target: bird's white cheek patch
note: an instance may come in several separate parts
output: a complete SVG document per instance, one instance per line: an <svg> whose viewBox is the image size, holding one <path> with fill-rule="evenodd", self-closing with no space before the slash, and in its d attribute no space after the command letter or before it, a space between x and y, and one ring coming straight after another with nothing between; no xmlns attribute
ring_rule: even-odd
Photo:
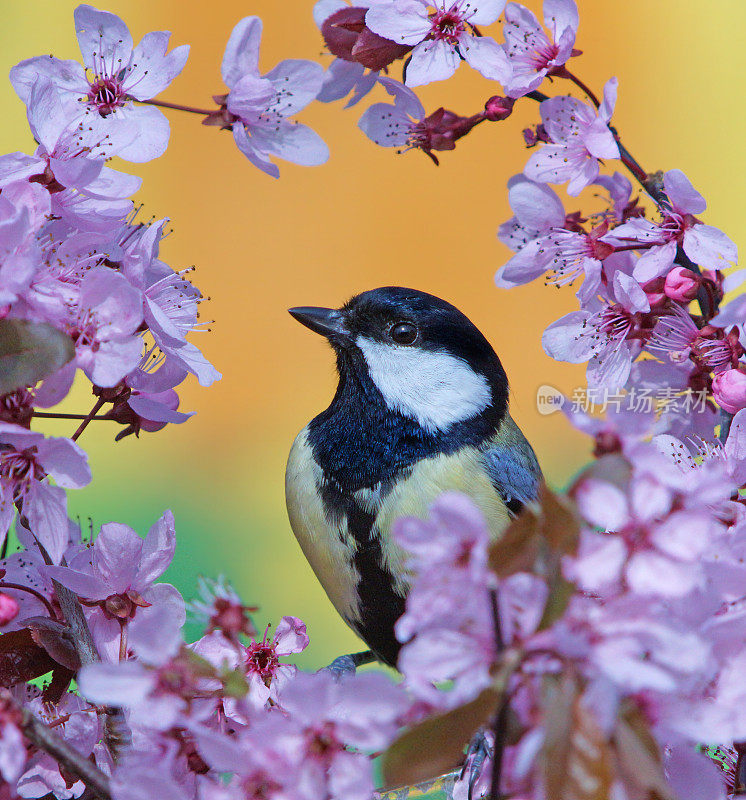
<svg viewBox="0 0 746 800"><path fill-rule="evenodd" d="M484 410L492 401L491 389L485 377L471 369L464 361L446 353L380 343L364 337L358 337L355 342L362 352L368 365L370 376L384 397L388 407L417 420L422 427L431 431L445 430L453 424L472 417Z"/></svg>

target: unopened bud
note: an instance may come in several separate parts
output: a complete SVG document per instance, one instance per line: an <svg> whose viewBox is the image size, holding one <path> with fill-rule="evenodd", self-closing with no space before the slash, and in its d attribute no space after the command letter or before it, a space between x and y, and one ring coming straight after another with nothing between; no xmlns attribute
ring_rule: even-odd
<svg viewBox="0 0 746 800"><path fill-rule="evenodd" d="M657 277L643 284L642 288L646 295L650 305L651 309L661 307L668 299L665 291L665 282L663 277Z"/></svg>
<svg viewBox="0 0 746 800"><path fill-rule="evenodd" d="M16 618L19 612L19 605L16 599L4 593L0 593L0 626L6 625L14 619Z"/></svg>
<svg viewBox="0 0 746 800"><path fill-rule="evenodd" d="M398 44L375 34L365 25L366 7L344 7L330 15L321 25L321 32L327 47L333 55L344 60L360 64L374 71L383 69L412 50L412 46Z"/></svg>
<svg viewBox="0 0 746 800"><path fill-rule="evenodd" d="M738 369L730 369L716 375L713 379L712 385L714 398L720 407L729 413L734 414L746 407L746 374Z"/></svg>
<svg viewBox="0 0 746 800"><path fill-rule="evenodd" d="M490 121L501 121L508 118L512 113L514 103L513 99L497 95L488 99L485 104L485 117Z"/></svg>
<svg viewBox="0 0 746 800"><path fill-rule="evenodd" d="M689 303L696 298L701 281L700 277L696 273L689 269L682 267L675 267L666 275L664 289L666 296L673 300Z"/></svg>

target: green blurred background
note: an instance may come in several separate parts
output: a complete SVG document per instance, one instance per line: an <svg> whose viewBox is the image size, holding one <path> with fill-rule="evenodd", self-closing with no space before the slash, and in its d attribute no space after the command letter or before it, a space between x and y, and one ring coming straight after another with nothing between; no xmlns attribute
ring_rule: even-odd
<svg viewBox="0 0 746 800"><path fill-rule="evenodd" d="M316 103L299 117L322 134L332 150L329 164L312 170L282 163L279 182L257 171L237 152L229 135L200 125L200 117L171 112L172 138L167 155L148 165L119 165L143 177L143 218L170 216L174 230L161 253L174 267L197 265L194 281L212 300L201 311L216 323L196 340L225 377L208 390L190 380L183 389L181 409L199 412L188 423L114 444L116 425L93 423L80 441L90 454L95 479L87 489L71 494L70 509L84 520L127 522L143 534L166 507L175 512L179 545L168 576L189 599L199 576L226 575L248 603L260 604L257 623L275 622L284 614L299 615L307 622L312 644L299 662L317 667L361 644L336 616L298 550L286 520L283 493L284 462L295 433L328 403L335 385L332 356L321 340L291 320L285 310L292 305L337 305L356 292L385 284L411 285L448 299L469 315L495 345L511 378L513 414L533 443L549 481L561 487L589 456L588 443L558 415L539 416L535 401L538 386L549 383L567 392L583 384L583 368L553 362L541 351L540 336L546 325L577 306L572 289L545 288L541 282L506 293L493 287L493 271L509 257L494 232L509 215L504 184L527 160L520 131L539 117L535 104L525 100L506 123L481 125L436 167L419 151L400 155L373 145L355 126L367 102L352 110ZM577 45L585 54L573 62L574 70L598 91L612 74L620 79L620 94L614 121L628 147L647 170L682 168L710 203L704 220L721 228L743 246L744 105L736 87L743 70L746 2L725 0L704 4L698 0L579 0L581 22ZM223 0L208 4L194 0L110 0L99 7L122 15L137 41L147 30L173 30L172 46L189 42L193 49L184 72L160 98L202 107L224 90L218 69L231 27L244 15L260 14L265 24L261 63L264 72L288 56L329 61L311 17L311 0ZM79 59L69 0L2 0L0 50L4 72L21 59L40 54ZM417 90L429 114L441 104L465 115L477 112L495 88L464 65L454 79ZM33 149L23 107L7 81L0 84L0 152ZM89 388L82 383L66 404L67 410L86 412L91 405ZM75 424L45 424L48 433L71 435ZM548 92L568 91L559 83Z"/></svg>

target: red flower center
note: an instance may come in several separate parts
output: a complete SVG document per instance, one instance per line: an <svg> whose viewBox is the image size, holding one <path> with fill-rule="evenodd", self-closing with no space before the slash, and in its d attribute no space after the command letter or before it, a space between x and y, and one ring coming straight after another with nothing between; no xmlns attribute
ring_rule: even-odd
<svg viewBox="0 0 746 800"><path fill-rule="evenodd" d="M101 116L106 116L110 114L118 108L124 106L125 96L121 84L116 78L110 77L96 77L90 87L88 94L88 102L95 107Z"/></svg>
<svg viewBox="0 0 746 800"><path fill-rule="evenodd" d="M21 451L10 450L5 453L0 452L0 480L9 482L14 499L18 499L25 491L26 487L31 480L41 480L47 475L35 459L36 448L32 447Z"/></svg>
<svg viewBox="0 0 746 800"><path fill-rule="evenodd" d="M446 11L437 11L433 16L431 20L432 26L430 36L434 39L444 41L451 45L457 45L461 36L465 33L465 28L464 23L460 16L451 10Z"/></svg>
<svg viewBox="0 0 746 800"><path fill-rule="evenodd" d="M246 668L248 673L254 673L259 675L263 679L271 679L279 667L279 660L277 656L273 642L262 641L253 643L246 648Z"/></svg>

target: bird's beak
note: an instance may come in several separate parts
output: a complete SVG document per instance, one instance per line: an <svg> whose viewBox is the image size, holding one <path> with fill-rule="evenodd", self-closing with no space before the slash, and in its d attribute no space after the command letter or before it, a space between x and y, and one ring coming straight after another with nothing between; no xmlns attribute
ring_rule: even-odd
<svg viewBox="0 0 746 800"><path fill-rule="evenodd" d="M328 338L334 336L344 336L349 334L344 314L340 310L317 307L295 307L287 310L295 319L308 328Z"/></svg>

